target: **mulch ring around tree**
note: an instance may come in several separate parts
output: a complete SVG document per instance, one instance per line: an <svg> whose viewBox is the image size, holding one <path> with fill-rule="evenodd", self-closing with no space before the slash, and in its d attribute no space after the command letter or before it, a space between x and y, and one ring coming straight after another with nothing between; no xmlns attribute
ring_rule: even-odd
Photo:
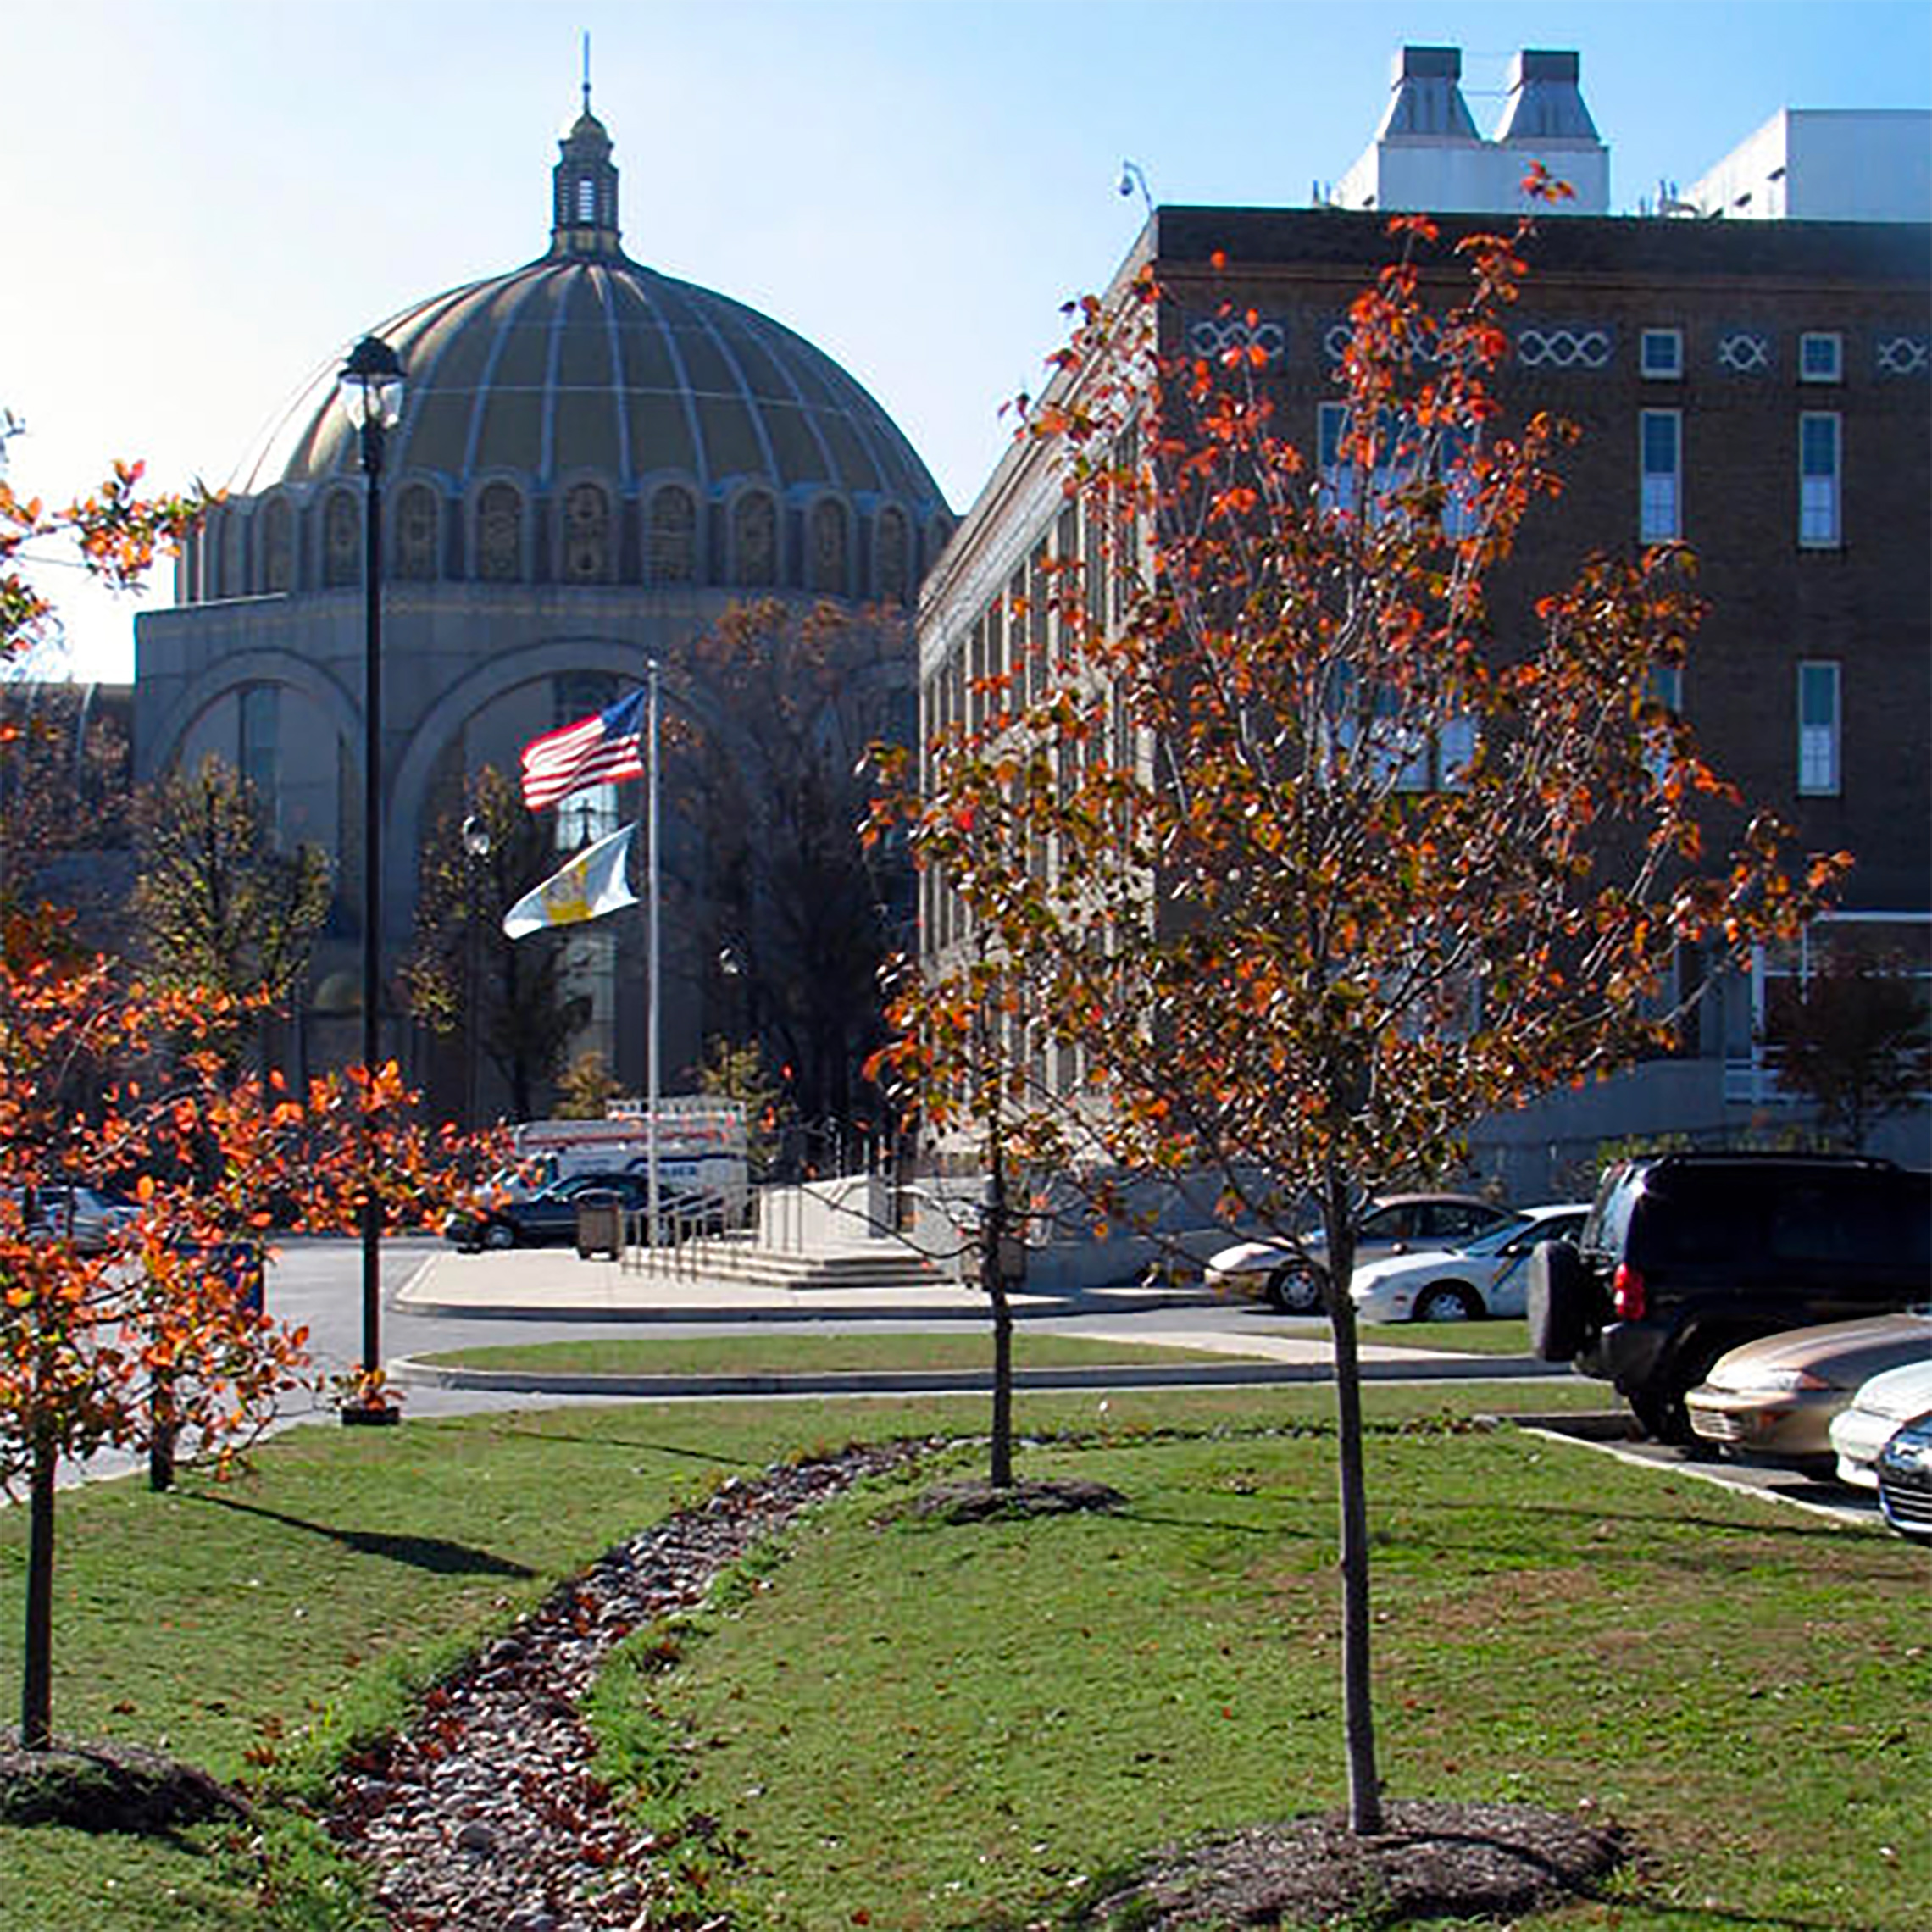
<svg viewBox="0 0 1932 1932"><path fill-rule="evenodd" d="M202 1771L137 1746L55 1739L49 1750L23 1751L17 1728L0 1729L0 1822L14 1824L56 1824L97 1832L143 1834L166 1832L218 1818L245 1818L250 1815L247 1801Z"/></svg>
<svg viewBox="0 0 1932 1932"><path fill-rule="evenodd" d="M1621 1832L1531 1806L1410 1800L1385 1805L1384 1832L1369 1837L1353 1835L1343 1813L1311 1816L1159 1854L1132 1883L1097 1898L1076 1923L1092 1932L1130 1927L1136 1932L1174 1932L1205 1925L1392 1927L1408 1920L1515 1915L1593 1894L1598 1883L1628 1856L1629 1848Z"/></svg>
<svg viewBox="0 0 1932 1932"><path fill-rule="evenodd" d="M941 1483L924 1491L911 1507L916 1516L956 1523L1086 1512L1108 1512L1125 1506L1125 1496L1103 1483L1080 1479L1024 1480L1001 1487L980 1479Z"/></svg>

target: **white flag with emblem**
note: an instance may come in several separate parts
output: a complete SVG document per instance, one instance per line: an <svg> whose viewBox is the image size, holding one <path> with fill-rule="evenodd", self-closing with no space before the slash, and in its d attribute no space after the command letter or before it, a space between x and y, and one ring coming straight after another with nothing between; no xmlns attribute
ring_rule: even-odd
<svg viewBox="0 0 1932 1932"><path fill-rule="evenodd" d="M513 941L544 930L589 921L638 902L626 880L626 863L635 824L630 824L591 845L518 901L503 917L502 930Z"/></svg>

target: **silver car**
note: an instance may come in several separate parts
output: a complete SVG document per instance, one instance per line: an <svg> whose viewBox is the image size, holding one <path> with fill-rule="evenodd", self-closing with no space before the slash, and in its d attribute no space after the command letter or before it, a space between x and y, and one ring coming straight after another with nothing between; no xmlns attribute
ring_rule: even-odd
<svg viewBox="0 0 1932 1932"><path fill-rule="evenodd" d="M1876 1459L1887 1441L1903 1424L1932 1411L1932 1355L1924 1359L1890 1368L1864 1380L1850 1402L1832 1420L1828 1433L1838 1480L1868 1490L1877 1488Z"/></svg>

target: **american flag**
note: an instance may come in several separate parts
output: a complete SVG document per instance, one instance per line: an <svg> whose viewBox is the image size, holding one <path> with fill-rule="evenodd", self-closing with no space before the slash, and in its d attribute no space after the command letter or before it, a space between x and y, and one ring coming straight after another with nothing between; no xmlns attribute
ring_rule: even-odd
<svg viewBox="0 0 1932 1932"><path fill-rule="evenodd" d="M646 693L640 689L601 713L552 731L532 741L520 754L523 803L532 811L543 808L578 791L602 783L645 775L641 755Z"/></svg>

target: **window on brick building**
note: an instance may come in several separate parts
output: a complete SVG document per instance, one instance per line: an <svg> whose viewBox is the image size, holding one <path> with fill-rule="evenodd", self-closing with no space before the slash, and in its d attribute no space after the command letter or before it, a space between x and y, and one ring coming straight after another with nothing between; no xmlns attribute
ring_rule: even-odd
<svg viewBox="0 0 1932 1932"><path fill-rule="evenodd" d="M1651 667L1646 679L1647 697L1674 719L1681 716L1683 707L1683 669L1677 665L1655 664ZM1669 769L1673 746L1660 729L1653 734L1646 761L1652 778L1661 786Z"/></svg>
<svg viewBox="0 0 1932 1932"><path fill-rule="evenodd" d="M1810 331L1801 334L1799 340L1798 373L1801 382L1838 384L1842 379L1842 336L1835 331Z"/></svg>
<svg viewBox="0 0 1932 1932"><path fill-rule="evenodd" d="M1840 486L1841 460L1841 419L1836 412L1808 412L1801 415L1799 427L1799 541L1807 547L1836 547L1841 541Z"/></svg>
<svg viewBox="0 0 1932 1932"><path fill-rule="evenodd" d="M1837 796L1841 787L1840 664L1835 661L1815 660L1802 662L1798 668L1798 793L1807 796Z"/></svg>
<svg viewBox="0 0 1932 1932"><path fill-rule="evenodd" d="M1680 379L1683 373L1683 332L1678 328L1653 328L1641 331L1640 360L1641 373L1645 379L1669 380Z"/></svg>
<svg viewBox="0 0 1932 1932"><path fill-rule="evenodd" d="M1645 543L1673 541L1682 536L1681 412L1672 410L1642 410L1640 418L1641 482L1640 537Z"/></svg>

